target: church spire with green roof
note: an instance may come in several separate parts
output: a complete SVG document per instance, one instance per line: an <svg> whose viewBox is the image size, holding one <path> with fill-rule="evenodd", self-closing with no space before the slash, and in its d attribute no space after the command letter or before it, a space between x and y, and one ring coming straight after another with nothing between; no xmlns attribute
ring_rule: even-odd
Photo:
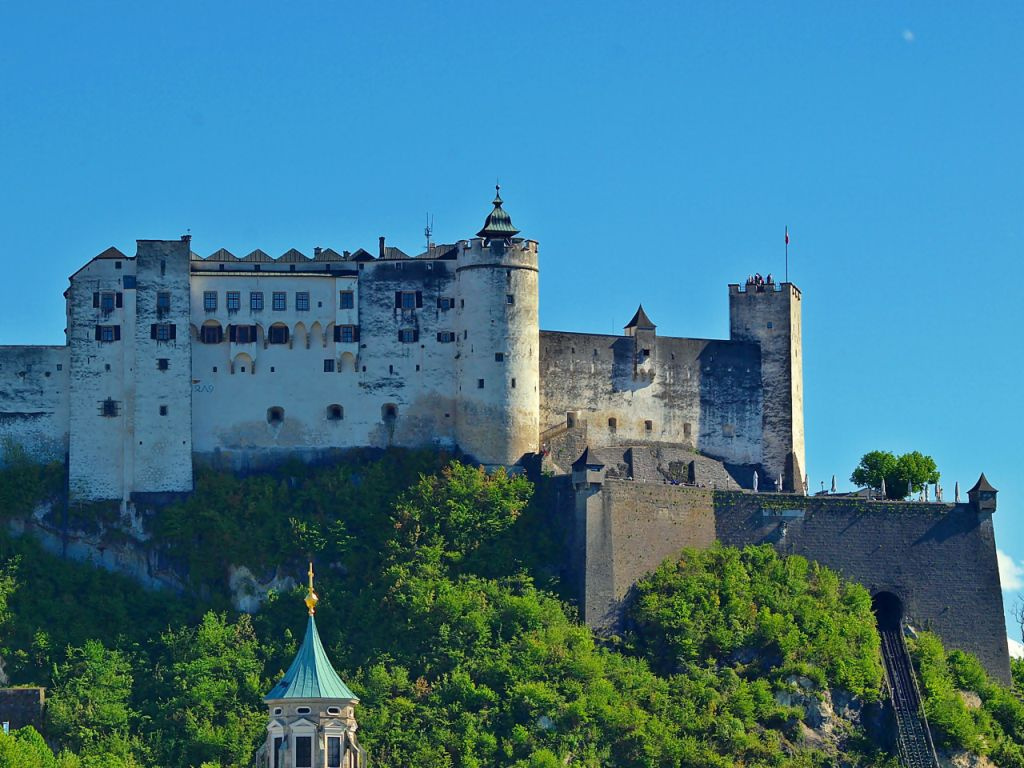
<svg viewBox="0 0 1024 768"><path fill-rule="evenodd" d="M365 753L356 740L357 725L353 708L359 700L338 675L332 666L319 636L314 615L319 599L313 588L313 568L310 562L308 591L304 601L309 612L305 637L293 661L281 679L264 698L270 713L267 740L256 763L272 768L327 766L331 768L364 768Z"/></svg>
<svg viewBox="0 0 1024 768"><path fill-rule="evenodd" d="M309 615L305 638L291 665L283 677L264 699L266 701L295 698L322 698L358 700L337 674L330 662L319 636L314 617L315 607L319 599L313 589L313 571L310 563L308 592L305 600Z"/></svg>

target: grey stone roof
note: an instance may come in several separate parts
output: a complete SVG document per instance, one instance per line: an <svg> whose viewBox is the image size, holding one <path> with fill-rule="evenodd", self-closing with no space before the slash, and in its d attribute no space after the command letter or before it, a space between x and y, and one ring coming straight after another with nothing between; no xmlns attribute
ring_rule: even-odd
<svg viewBox="0 0 1024 768"><path fill-rule="evenodd" d="M230 252L224 248L220 248L205 259L206 261L221 262L232 262L238 259Z"/></svg>
<svg viewBox="0 0 1024 768"><path fill-rule="evenodd" d="M285 263L304 263L309 261L310 259L293 247L277 259L278 262Z"/></svg>

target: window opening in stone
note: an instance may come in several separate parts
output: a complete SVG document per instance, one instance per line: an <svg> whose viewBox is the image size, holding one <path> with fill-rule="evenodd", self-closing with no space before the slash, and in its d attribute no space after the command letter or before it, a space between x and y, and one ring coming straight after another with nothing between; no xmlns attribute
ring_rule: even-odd
<svg viewBox="0 0 1024 768"><path fill-rule="evenodd" d="M495 362L504 362L504 353L499 352L494 355Z"/></svg>
<svg viewBox="0 0 1024 768"><path fill-rule="evenodd" d="M282 423L284 419L284 409L280 407L275 407L268 408L267 413L267 421L272 425L278 425ZM244 373L244 366L242 370Z"/></svg>
<svg viewBox="0 0 1024 768"><path fill-rule="evenodd" d="M617 428L617 419L613 417L608 419L608 427L611 431L615 431Z"/></svg>
<svg viewBox="0 0 1024 768"><path fill-rule="evenodd" d="M477 387L481 389L483 389L485 385L484 383L484 379L478 379L477 382Z"/></svg>
<svg viewBox="0 0 1024 768"><path fill-rule="evenodd" d="M159 414L162 416L166 416L168 413L168 406L166 405L160 405L159 408Z"/></svg>
<svg viewBox="0 0 1024 768"><path fill-rule="evenodd" d="M295 768L312 768L312 736L295 736Z"/></svg>
<svg viewBox="0 0 1024 768"><path fill-rule="evenodd" d="M645 431L650 432L653 430L653 421L651 420L645 420L644 424L645 428Z"/></svg>
<svg viewBox="0 0 1024 768"><path fill-rule="evenodd" d="M329 736L327 739L327 768L341 768L341 738L337 736ZM336 711L338 708L330 708Z"/></svg>
<svg viewBox="0 0 1024 768"><path fill-rule="evenodd" d="M382 418L386 421L396 419L398 414L397 405L389 403L382 406Z"/></svg>
<svg viewBox="0 0 1024 768"><path fill-rule="evenodd" d="M342 406L338 404L333 404L328 406L327 411L327 416L328 420L334 420L332 421L342 420L344 412Z"/></svg>
<svg viewBox="0 0 1024 768"><path fill-rule="evenodd" d="M118 414L118 403L110 398L108 398L101 402L101 412L104 417L116 417Z"/></svg>
<svg viewBox="0 0 1024 768"><path fill-rule="evenodd" d="M159 358L157 361L157 366L158 370L165 371L169 369L169 358Z"/></svg>
<svg viewBox="0 0 1024 768"><path fill-rule="evenodd" d="M268 344L284 344L288 343L289 335L289 330L287 326L283 324L273 324L268 330Z"/></svg>
<svg viewBox="0 0 1024 768"><path fill-rule="evenodd" d="M323 362L323 372L328 373L334 372L335 368L335 359L325 359Z"/></svg>

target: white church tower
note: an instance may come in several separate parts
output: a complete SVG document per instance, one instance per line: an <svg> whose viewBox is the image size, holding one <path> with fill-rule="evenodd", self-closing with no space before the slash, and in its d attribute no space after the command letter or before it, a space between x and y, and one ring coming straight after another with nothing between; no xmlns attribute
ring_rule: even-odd
<svg viewBox="0 0 1024 768"><path fill-rule="evenodd" d="M268 739L257 756L257 765L267 768L366 768L365 752L358 744L356 738L357 725L353 709L358 699L334 671L318 635L314 614L318 598L313 589L313 571L311 562L309 572L309 589L305 600L309 615L305 638L295 658L283 677L264 699L269 709Z"/></svg>

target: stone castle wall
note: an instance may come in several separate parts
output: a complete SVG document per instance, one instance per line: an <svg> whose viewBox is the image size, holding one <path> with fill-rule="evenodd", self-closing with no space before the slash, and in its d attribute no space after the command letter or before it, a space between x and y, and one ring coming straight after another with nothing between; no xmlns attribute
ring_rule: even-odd
<svg viewBox="0 0 1024 768"><path fill-rule="evenodd" d="M1008 652L991 515L963 505L869 501L847 497L813 497L722 491L614 480L579 487L572 510L575 526L571 550L576 583L580 585L584 619L594 627L614 628L633 584L683 547L707 547L714 539L733 546L770 543L782 554L798 554L839 571L844 577L864 584L872 593L891 592L902 601L908 621L918 628L935 630L948 646L974 652L994 677L1009 682Z"/></svg>
<svg viewBox="0 0 1024 768"><path fill-rule="evenodd" d="M681 444L734 463L758 464L762 463L762 381L760 348L754 343L658 337L639 343L634 337L542 331L540 335L540 421L542 430L566 423L566 413L578 413L587 423L587 441L594 446L650 441Z"/></svg>
<svg viewBox="0 0 1024 768"><path fill-rule="evenodd" d="M45 346L0 346L0 436L21 447L35 460L44 461L63 460L67 452L69 428L68 419L69 378L68 351L66 347ZM4 460L0 443L0 463Z"/></svg>

